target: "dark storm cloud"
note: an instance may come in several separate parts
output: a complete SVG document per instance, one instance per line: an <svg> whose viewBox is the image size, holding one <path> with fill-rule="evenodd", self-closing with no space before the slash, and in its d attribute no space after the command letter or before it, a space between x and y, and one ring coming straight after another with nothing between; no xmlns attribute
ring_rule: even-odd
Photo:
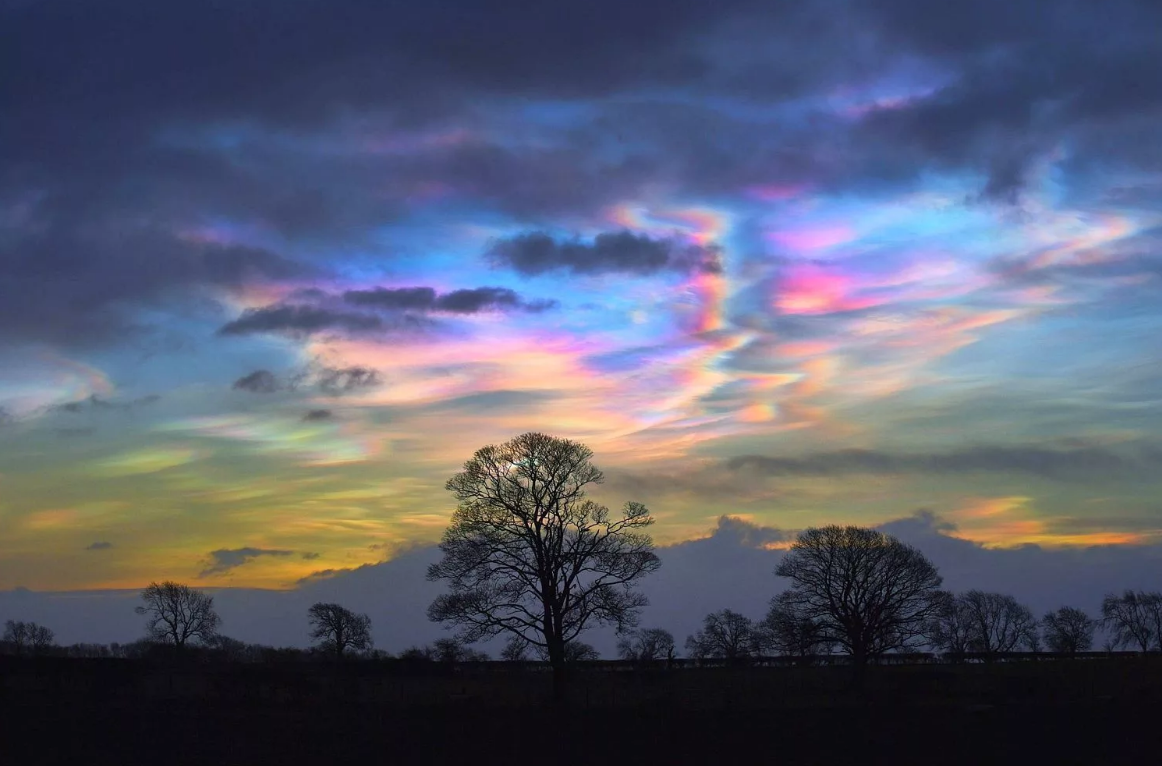
<svg viewBox="0 0 1162 766"><path fill-rule="evenodd" d="M279 390L280 385L275 375L270 370L260 369L252 372L236 380L232 385L233 389L246 391L254 393L273 393Z"/></svg>
<svg viewBox="0 0 1162 766"><path fill-rule="evenodd" d="M267 250L183 241L164 231L152 231L109 220L82 224L48 221L30 223L28 232L6 236L0 227L0 260L6 275L0 282L0 339L49 341L67 345L115 340L126 332L141 333L149 330L137 324L131 310L135 306L200 309L190 292L200 287L237 288L253 280L288 278L308 273L308 269Z"/></svg>
<svg viewBox="0 0 1162 766"><path fill-rule="evenodd" d="M952 80L931 94L898 108L875 111L856 137L898 155L912 154L911 163L961 166L985 171L988 178L981 197L1013 201L1024 180L1025 166L1068 137L1074 155L1129 160L1155 152L1155 142L1136 128L1138 122L1156 120L1162 105L1162 72L1150 63L1162 55L1162 38L1155 32L1162 23L1162 5L1144 0L1116 0L1098 9L1089 3L1030 0L1015 3L955 1L934 6L921 0L870 0L856 4L866 10L882 37L930 58L948 70Z"/></svg>
<svg viewBox="0 0 1162 766"><path fill-rule="evenodd" d="M516 292L508 288L488 287L455 290L444 294L439 294L431 287L381 288L348 291L343 294L344 301L356 306L389 310L408 310L420 312L444 312L460 314L470 314L498 310L517 310L536 313L550 309L557 305L557 301L545 300L528 302L521 299Z"/></svg>
<svg viewBox="0 0 1162 766"><path fill-rule="evenodd" d="M527 277L558 270L579 274L622 273L648 275L663 271L692 272L718 272L721 268L716 248L694 246L625 231L598 234L590 244L579 240L561 241L543 232L532 232L495 242L487 254L498 265L511 268Z"/></svg>
<svg viewBox="0 0 1162 766"><path fill-rule="evenodd" d="M114 547L113 543L106 541L97 541L99 542L94 542L86 546L85 550L90 551L100 551L112 549Z"/></svg>
<svg viewBox="0 0 1162 766"><path fill-rule="evenodd" d="M1152 447L1124 453L1097 447L1081 447L1073 449L1053 449L1030 446L1022 447L983 446L940 453L915 454L856 449L814 454L801 457L772 457L748 455L731 458L725 463L730 470L750 470L774 476L826 476L852 474L881 474L926 473L949 474L988 472L1020 473L1064 481L1085 481L1100 478L1152 476L1162 465L1162 452Z"/></svg>
<svg viewBox="0 0 1162 766"><path fill-rule="evenodd" d="M201 578L224 573L241 566L256 558L264 556L285 557L292 555L296 552L290 550L270 549L263 549L248 547L234 549L220 549L208 553L209 565L199 573L198 577Z"/></svg>

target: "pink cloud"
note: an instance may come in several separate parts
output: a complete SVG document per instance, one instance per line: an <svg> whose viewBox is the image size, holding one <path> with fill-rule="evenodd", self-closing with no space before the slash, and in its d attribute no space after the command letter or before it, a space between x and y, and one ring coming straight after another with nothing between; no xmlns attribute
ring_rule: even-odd
<svg viewBox="0 0 1162 766"><path fill-rule="evenodd" d="M780 280L776 302L778 309L785 314L823 314L844 311L850 311L879 305L884 299L858 295L859 287L851 277L813 265L798 264L789 268Z"/></svg>

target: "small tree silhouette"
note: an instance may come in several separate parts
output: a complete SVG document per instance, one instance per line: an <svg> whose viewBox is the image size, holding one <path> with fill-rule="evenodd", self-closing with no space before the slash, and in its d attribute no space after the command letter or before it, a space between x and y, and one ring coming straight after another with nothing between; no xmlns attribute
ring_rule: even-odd
<svg viewBox="0 0 1162 766"><path fill-rule="evenodd" d="M980 652L990 657L1000 653L1012 652L1022 645L1028 646L1036 638L1037 622L1031 610L1019 603L1010 595L972 590L957 597L967 621L968 644L971 651Z"/></svg>
<svg viewBox="0 0 1162 766"><path fill-rule="evenodd" d="M1126 590L1121 596L1109 594L1102 601L1102 624L1109 634L1115 648L1135 646L1143 653L1148 652L1152 646L1159 645L1162 640L1162 594L1158 593Z"/></svg>
<svg viewBox="0 0 1162 766"><path fill-rule="evenodd" d="M1042 620L1045 641L1050 651L1059 653L1070 654L1087 651L1092 648L1094 633L1097 622L1082 610L1065 606L1045 615Z"/></svg>
<svg viewBox="0 0 1162 766"><path fill-rule="evenodd" d="M675 656L675 643L673 635L667 630L659 628L653 628L635 631L623 637L618 643L618 655L623 659L643 664L648 664L663 661L668 663L672 662Z"/></svg>
<svg viewBox="0 0 1162 766"><path fill-rule="evenodd" d="M828 639L822 622L799 612L794 596L784 593L772 599L767 615L757 627L759 641L764 650L768 650L780 655L795 657L802 659L813 655L830 653L834 644Z"/></svg>
<svg viewBox="0 0 1162 766"><path fill-rule="evenodd" d="M22 655L27 654L42 654L54 646L54 632L48 628L33 622L14 621L8 620L5 624L5 631L3 637L3 642L11 646L14 653Z"/></svg>
<svg viewBox="0 0 1162 766"><path fill-rule="evenodd" d="M731 664L738 664L746 662L759 653L760 640L752 620L741 614L728 609L706 615L701 630L686 639L686 651L693 659L722 659Z"/></svg>
<svg viewBox="0 0 1162 766"><path fill-rule="evenodd" d="M361 651L371 650L373 644L371 634L371 619L365 614L357 614L337 604L320 602L311 606L308 611L308 618L311 628L310 636L319 648L332 654L340 660L348 650Z"/></svg>

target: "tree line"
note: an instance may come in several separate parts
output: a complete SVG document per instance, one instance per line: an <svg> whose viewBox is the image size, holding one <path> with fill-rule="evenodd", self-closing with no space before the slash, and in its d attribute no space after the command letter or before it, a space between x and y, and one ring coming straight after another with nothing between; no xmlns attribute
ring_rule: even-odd
<svg viewBox="0 0 1162 766"><path fill-rule="evenodd" d="M639 663L671 662L678 657L674 636L664 628L639 628L640 611L649 603L636 587L662 564L646 530L655 520L643 504L628 501L617 514L587 497L587 488L602 483L604 474L592 464L592 451L581 443L529 432L500 445L482 447L445 485L459 503L439 545L443 558L428 569L427 577L449 588L429 606L428 618L455 630L454 636L401 652L400 660L459 662L489 658L471 646L481 640L508 637L499 659L513 661L536 659L549 663L559 692L568 666L599 656L580 636L602 624L617 629L619 657ZM957 594L946 591L937 568L917 549L875 529L831 525L801 532L773 573L789 586L771 599L767 614L757 622L728 608L708 615L683 647L689 659L743 663L766 654L803 658L836 653L847 654L857 669L886 654L930 648L953 657L973 653L989 658L1020 650L1074 654L1092 649L1096 628L1105 628L1107 650L1162 651L1162 592L1131 591L1105 596L1098 619L1070 605L1038 617L1010 595L973 590ZM168 580L145 587L136 613L146 618L146 641L181 651L188 645L228 646L210 594ZM333 603L316 603L308 609L307 619L316 654L340 659L350 656L386 656L374 650L370 618ZM52 631L35 623L7 621L2 648L17 654L48 653L54 645Z"/></svg>

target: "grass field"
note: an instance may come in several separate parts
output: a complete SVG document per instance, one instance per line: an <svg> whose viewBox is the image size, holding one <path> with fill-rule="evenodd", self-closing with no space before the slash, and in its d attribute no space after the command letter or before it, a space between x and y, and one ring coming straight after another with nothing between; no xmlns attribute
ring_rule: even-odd
<svg viewBox="0 0 1162 766"><path fill-rule="evenodd" d="M548 674L523 670L394 672L372 663L327 664L175 666L118 661L15 661L0 663L0 764L82 763L153 764L442 763L926 763L1153 763L1162 759L1162 657L1130 659L871 668L863 691L853 692L846 668L709 668L674 671L576 671L566 706L551 705Z"/></svg>

